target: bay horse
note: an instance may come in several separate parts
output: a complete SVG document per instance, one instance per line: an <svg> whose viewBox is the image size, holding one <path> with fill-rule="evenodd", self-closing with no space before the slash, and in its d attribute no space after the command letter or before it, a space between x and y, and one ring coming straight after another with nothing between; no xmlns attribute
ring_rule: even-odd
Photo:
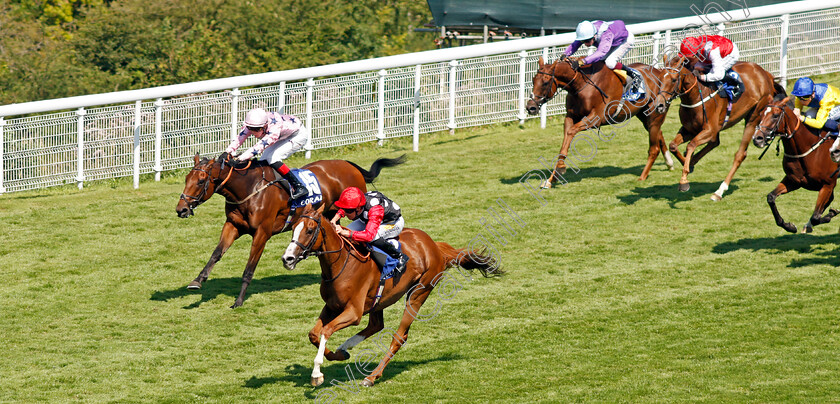
<svg viewBox="0 0 840 404"><path fill-rule="evenodd" d="M405 228L399 236L403 252L410 256L406 269L383 283L380 290L380 271L372 258L361 255L348 240L338 235L335 228L323 215L324 205L316 210L308 206L294 226L293 238L283 256L283 262L287 269L293 270L299 261L311 255L319 256L321 271L320 293L325 304L314 327L308 334L310 342L318 348L310 383L315 387L323 383L324 377L319 368L325 359L342 361L350 358L348 350L369 337L384 329L383 310L399 301L403 295L407 295L405 309L397 331L393 335L388 351L377 366L362 382L365 386L372 386L377 379L381 377L385 367L405 342L411 325L433 288L443 280L446 268L457 267L469 270L478 269L485 277L502 274L496 259L486 253L456 249L444 242L436 242L421 229ZM351 325L358 325L364 314L369 314L368 326L346 341L335 351L330 351L325 345L333 333ZM381 298L377 299L377 291L381 291Z"/></svg>
<svg viewBox="0 0 840 404"><path fill-rule="evenodd" d="M212 160L195 155L193 168L186 176L184 189L175 211L181 219L191 216L196 207L207 200L216 192L226 199L225 209L226 219L221 232L220 240L208 262L195 279L188 285L187 289L200 289L215 265L236 239L245 234L253 236L250 255L243 273L241 291L231 308L236 308L243 304L247 288L251 281L266 244L273 235L289 229L295 214L290 219L289 191L275 176L275 170L263 162L254 162L244 169L230 166L229 158L224 152L219 158ZM365 170L354 163L342 160L319 160L301 167L312 172L320 184L323 199L321 203L330 207L346 187L354 186L366 191L366 183L374 182L382 168L395 166L404 163L405 155L395 159L381 158L376 160L369 170Z"/></svg>
<svg viewBox="0 0 840 404"><path fill-rule="evenodd" d="M836 172L839 165L831 160L830 153L832 142L828 141L828 134L809 127L801 122L793 111L793 101L783 94L778 94L767 107L752 139L754 145L761 148L768 146L779 133L785 151L782 163L785 176L772 192L767 195L767 200L777 225L792 233L798 232L796 226L789 222L785 222L779 213L775 203L776 197L800 188L818 192L815 209L809 221L803 227L803 233L810 233L816 225L827 223L840 211L832 209L823 217L823 213L833 200L833 192L837 181Z"/></svg>
<svg viewBox="0 0 840 404"><path fill-rule="evenodd" d="M661 74L658 68L636 62L630 66L641 72L644 78L646 90L645 97L639 100L622 102L624 84L618 76L602 62L576 67L572 64L572 59L564 57L550 64L546 64L541 56L538 60L539 68L532 80L533 88L531 97L527 104L527 113L534 115L538 113L540 107L554 97L560 88L567 91L563 142L555 167L547 181L543 183L542 188L550 188L551 184L557 181L557 174L563 175L566 170L566 159L573 139L579 132L609 124L619 124L635 116L640 120L649 134L649 146L647 162L638 180L646 180L654 162L661 151L669 169L673 169L673 162L667 150L661 128L668 110L656 111L652 108L653 98L648 95L659 90L659 83L654 78Z"/></svg>
<svg viewBox="0 0 840 404"><path fill-rule="evenodd" d="M681 127L676 136L669 146L670 150L684 166L678 188L681 191L688 191L690 187L688 175L703 157L720 144L719 133L744 119L745 128L731 168L727 176L718 189L710 198L715 201L721 200L739 167L745 158L750 140L766 106L776 94L785 94L784 88L774 81L774 77L758 65L750 62L738 62L731 68L740 75L744 85L744 91L736 101L730 105L729 100L722 95L723 90L716 90L709 84L703 83L688 68L688 59L680 56L673 57L669 60L666 55L663 59L665 63L659 91L655 98L655 108L660 111L665 111L670 103L678 96L681 102L679 112ZM685 156L680 153L677 147L688 140ZM703 144L707 145L695 155L695 149Z"/></svg>

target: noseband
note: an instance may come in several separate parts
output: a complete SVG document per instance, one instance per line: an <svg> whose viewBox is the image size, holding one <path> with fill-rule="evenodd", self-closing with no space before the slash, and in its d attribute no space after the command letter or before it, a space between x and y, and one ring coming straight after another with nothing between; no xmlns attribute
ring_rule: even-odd
<svg viewBox="0 0 840 404"><path fill-rule="evenodd" d="M315 221L318 225L314 234L307 245L304 245L296 240L290 240L302 250L302 253L297 258L296 262L303 260L310 256L319 256L338 252L342 250L342 248L330 251L314 251L312 250L317 239L323 228L321 221L323 216L316 218L307 215L303 215L300 217ZM323 273L322 276L324 282L331 282L338 278L343 272L346 267L349 260L350 254L348 253L345 259L344 265L337 275L331 279L323 278ZM336 261L341 257L339 256Z"/></svg>
<svg viewBox="0 0 840 404"><path fill-rule="evenodd" d="M533 89L530 99L540 106L553 99L559 89L562 89L568 92L569 86L576 80L580 73L578 70L575 70L575 74L571 80L567 83L561 86L559 81L553 73L554 68L552 66L552 72L545 72L541 70L537 70L537 75L541 74L549 76L551 79L551 83L555 88L555 90L551 96L541 96L534 94Z"/></svg>
<svg viewBox="0 0 840 404"><path fill-rule="evenodd" d="M773 110L780 110L779 116L775 120L771 125L767 126L763 126L759 124L756 131L765 136L768 144L773 141L777 133L782 134L782 138L788 139L792 137L799 125L790 132L778 132L778 128L785 116L784 110L784 106L780 106L768 105L767 107Z"/></svg>
<svg viewBox="0 0 840 404"><path fill-rule="evenodd" d="M187 194L181 192L180 199L185 201L189 209L192 210L196 208L205 201L204 197L205 197L208 190L210 184L213 180L212 176L209 171L202 169L204 168L194 167L191 171L198 171L203 172L207 174L208 178L205 182L204 186L200 193L196 196L187 195Z"/></svg>

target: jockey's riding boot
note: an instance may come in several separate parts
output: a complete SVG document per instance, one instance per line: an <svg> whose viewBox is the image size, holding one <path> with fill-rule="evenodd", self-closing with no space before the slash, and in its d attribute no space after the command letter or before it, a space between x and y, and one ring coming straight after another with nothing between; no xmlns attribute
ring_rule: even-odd
<svg viewBox="0 0 840 404"><path fill-rule="evenodd" d="M301 197L308 195L308 189L303 185L300 182L297 178L283 162L275 162L270 165L279 172L283 178L287 180L293 189L289 200L295 200Z"/></svg>
<svg viewBox="0 0 840 404"><path fill-rule="evenodd" d="M643 84L643 77L639 71L626 65L622 65L622 69L627 72L630 79L629 81L631 85L631 90L634 92L641 92L643 89L642 82Z"/></svg>
<svg viewBox="0 0 840 404"><path fill-rule="evenodd" d="M403 253L399 250L392 244L383 238L381 237L369 243L372 245L380 249L391 257L398 260L399 262L396 269L397 272L402 272L405 268L405 266L409 259L407 255Z"/></svg>

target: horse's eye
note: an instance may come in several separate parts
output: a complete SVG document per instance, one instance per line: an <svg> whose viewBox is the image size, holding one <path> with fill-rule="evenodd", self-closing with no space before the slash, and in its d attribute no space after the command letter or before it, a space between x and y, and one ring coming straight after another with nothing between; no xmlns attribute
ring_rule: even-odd
<svg viewBox="0 0 840 404"><path fill-rule="evenodd" d="M308 228L306 231L307 234L311 234L314 233L314 228Z"/></svg>

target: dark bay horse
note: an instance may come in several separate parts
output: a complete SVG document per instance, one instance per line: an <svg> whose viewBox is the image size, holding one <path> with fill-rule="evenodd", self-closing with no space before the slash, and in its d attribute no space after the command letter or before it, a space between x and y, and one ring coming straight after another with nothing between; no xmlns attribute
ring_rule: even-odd
<svg viewBox="0 0 840 404"><path fill-rule="evenodd" d="M822 133L803 124L793 112L793 103L783 93L775 97L765 110L759 125L752 138L754 145L763 148L772 142L776 134L780 135L785 152L782 164L785 176L772 192L767 195L767 200L777 225L792 233L798 232L796 226L789 222L785 222L779 213L775 203L776 197L800 188L818 192L815 209L809 221L803 228L803 233L810 233L816 225L827 223L839 212L832 208L827 215L822 215L834 198L833 193L837 179L835 172L839 165L830 159L831 141L826 133Z"/></svg>
<svg viewBox="0 0 840 404"><path fill-rule="evenodd" d="M399 236L403 250L410 258L404 271L383 283L381 299L375 300L380 283L380 271L372 258L361 256L350 243L336 233L335 227L323 216L323 206L316 211L308 206L294 226L293 238L283 256L284 264L291 271L300 260L312 255L318 255L321 268L321 280L320 293L325 304L315 325L309 334L309 341L319 349L314 362L311 383L315 386L322 384L325 379L320 369L325 357L329 360L346 360L350 357L348 350L369 337L384 329L383 310L399 301L406 294L406 306L398 328L393 334L389 349L375 369L363 381L364 386L372 386L380 376L391 359L406 341L409 328L417 316L421 307L433 289L447 275L443 272L450 267L458 267L470 270L478 269L485 277L501 273L497 262L492 256L478 252L456 249L444 242L435 242L422 230L405 228ZM370 313L368 326L346 341L335 351L330 351L325 345L333 333L351 325L358 325L365 313Z"/></svg>
<svg viewBox="0 0 840 404"><path fill-rule="evenodd" d="M563 143L553 172L542 188L547 188L557 180L556 175L565 173L567 156L573 139L579 132L609 124L620 124L634 115L640 120L649 134L649 146L647 162L638 180L645 180L648 176L652 166L661 151L669 169L673 169L673 162L668 153L662 133L661 126L665 119L667 108L661 111L655 111L652 107L653 95L659 91L659 84L655 78L661 74L660 70L648 65L637 63L630 65L641 72L645 80L646 96L636 101L622 101L624 83L615 73L601 62L574 68L571 59L564 58L547 65L540 56L538 62L539 68L533 79L533 90L531 98L527 103L527 112L532 115L537 114L541 106L554 97L559 89L567 90Z"/></svg>
<svg viewBox="0 0 840 404"><path fill-rule="evenodd" d="M744 91L730 109L729 101L709 85L702 83L687 67L688 60L684 57L674 57L669 60L664 57L665 66L660 88L655 100L656 110L665 111L670 102L679 97L681 103L679 113L681 126L675 138L669 146L671 151L683 165L683 170L679 185L679 191L689 191L688 175L700 159L720 144L719 133L744 119L745 128L731 168L726 178L710 199L720 201L745 157L750 140L766 106L773 98L774 94L785 93L784 88L774 81L773 76L758 65L750 62L737 62L733 68L741 77L745 87ZM679 151L677 147L688 140L685 157ZM695 149L703 144L708 144L695 155Z"/></svg>
<svg viewBox="0 0 840 404"><path fill-rule="evenodd" d="M195 155L193 168L186 176L186 184L176 208L178 216L184 218L191 216L196 207L207 200L216 192L226 199L226 221L223 226L219 242L208 262L195 279L188 285L187 289L199 289L215 265L236 239L245 234L253 236L249 259L243 274L241 290L232 308L241 306L267 241L275 234L287 230L287 220L290 210L288 188L283 187L276 179L274 169L263 162L253 162L246 168L238 168L230 166L224 154L214 161ZM320 184L323 197L322 203L330 207L346 187L354 186L366 191L366 183L371 183L378 175L382 168L395 166L404 162L405 155L395 159L380 158L376 160L368 171L351 162L342 160L321 160L302 166L314 174Z"/></svg>

